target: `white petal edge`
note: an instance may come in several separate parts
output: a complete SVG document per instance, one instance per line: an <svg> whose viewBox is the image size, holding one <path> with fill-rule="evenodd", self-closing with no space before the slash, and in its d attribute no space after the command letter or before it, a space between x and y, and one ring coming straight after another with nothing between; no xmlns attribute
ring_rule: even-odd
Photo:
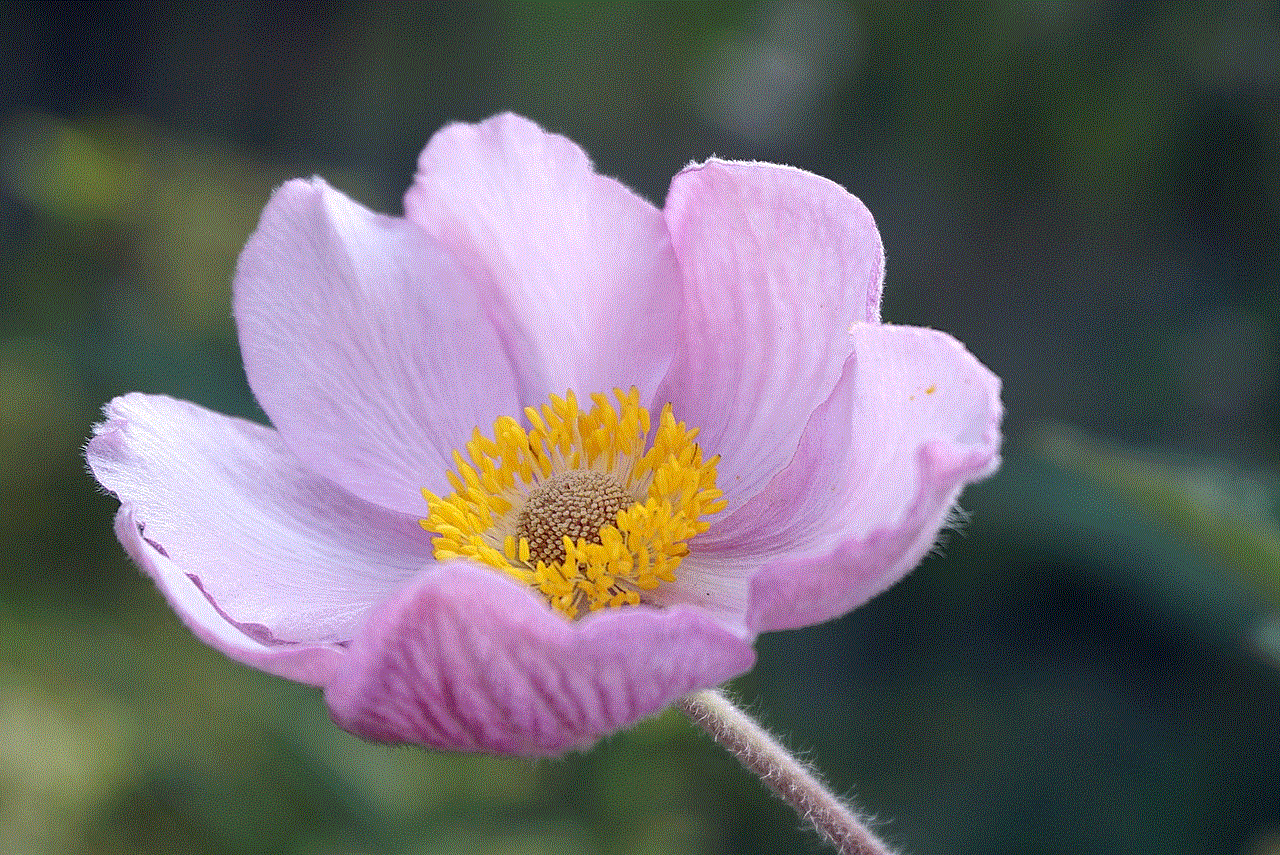
<svg viewBox="0 0 1280 855"><path fill-rule="evenodd" d="M323 686L330 681L345 653L339 645L308 643L295 644L263 641L255 638L220 612L200 587L196 579L184 572L155 545L147 540L133 510L123 506L116 516L115 532L126 551L152 579L178 616L201 641L235 661L274 675L313 686Z"/></svg>
<svg viewBox="0 0 1280 855"><path fill-rule="evenodd" d="M395 514L363 501L302 468L271 429L171 398L134 393L111 401L85 455L96 479L121 500L122 507L163 562L146 553L154 568L175 568L194 583L222 617L264 643L336 643L350 639L370 609L431 559L430 538L413 517Z"/></svg>

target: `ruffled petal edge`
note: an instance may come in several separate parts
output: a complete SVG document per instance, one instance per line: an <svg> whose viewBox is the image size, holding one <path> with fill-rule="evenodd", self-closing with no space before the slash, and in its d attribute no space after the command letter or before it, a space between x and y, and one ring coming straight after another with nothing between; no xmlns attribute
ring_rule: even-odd
<svg viewBox="0 0 1280 855"><path fill-rule="evenodd" d="M741 510L706 548L720 560L737 558L762 567L751 579L747 626L758 632L809 625L843 614L883 590L915 566L936 540L964 486L990 475L999 465L1001 405L999 380L949 335L922 328L863 325L851 331L858 344L832 397L816 412L792 464L755 500Z"/></svg>
<svg viewBox="0 0 1280 855"><path fill-rule="evenodd" d="M200 587L197 580L180 569L168 558L160 547L146 539L144 528L136 519L134 511L126 505L116 514L115 533L126 551L153 580L177 615L201 641L234 660L264 672L309 685L322 686L330 681L344 655L341 645L325 643L297 644L263 642L253 637L219 610Z"/></svg>
<svg viewBox="0 0 1280 855"><path fill-rule="evenodd" d="M111 400L86 449L87 464L103 487L115 494L167 560L191 579L224 617L265 643L337 643L349 639L369 610L432 559L430 539L413 517L396 514L352 496L333 483L304 470L272 429L165 396L134 393Z"/></svg>
<svg viewBox="0 0 1280 855"><path fill-rule="evenodd" d="M443 749L543 757L589 746L602 737L657 712L688 692L720 683L748 670L755 660L749 641L718 623L709 614L689 607L655 609L643 606L605 610L570 623L525 589L497 573L456 561L427 570L373 612L325 693L332 717L339 726L365 738L381 742L418 744Z"/></svg>

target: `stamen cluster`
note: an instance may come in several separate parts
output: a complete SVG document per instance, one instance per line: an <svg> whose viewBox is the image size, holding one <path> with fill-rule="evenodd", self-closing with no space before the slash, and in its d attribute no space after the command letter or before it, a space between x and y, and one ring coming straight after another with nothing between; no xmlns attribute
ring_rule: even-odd
<svg viewBox="0 0 1280 855"><path fill-rule="evenodd" d="M545 406L523 410L531 427L527 429L509 415L495 420L493 440L474 430L464 455L454 451L455 470L447 474L455 492L442 498L424 489L430 512L420 525L436 534L433 546L437 560L464 558L487 564L538 590L555 609L572 618L601 608L640 604L644 593L675 579L675 572L688 550L687 541L710 528L705 518L724 509L726 502L715 484L718 455L705 461L695 440L698 430L675 420L669 403L663 407L650 444L651 419L634 386L626 394L615 388L616 407L604 394L592 394L593 408L583 412L571 390L564 398L553 395Z"/></svg>

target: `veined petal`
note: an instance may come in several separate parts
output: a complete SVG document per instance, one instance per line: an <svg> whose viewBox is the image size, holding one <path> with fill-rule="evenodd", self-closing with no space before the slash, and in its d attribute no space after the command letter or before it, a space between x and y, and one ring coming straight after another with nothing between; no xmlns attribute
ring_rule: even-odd
<svg viewBox="0 0 1280 855"><path fill-rule="evenodd" d="M273 430L169 398L134 393L111 401L85 455L96 479L122 501L121 532L134 557L152 574L185 620L221 641L209 642L225 650L228 622L267 649L290 643L327 644L351 639L369 609L430 560L430 543L414 517L396 514L351 496L335 484L305 471ZM195 607L197 589L210 603L209 609ZM227 654L256 665L230 649Z"/></svg>
<svg viewBox="0 0 1280 855"><path fill-rule="evenodd" d="M809 416L830 395L853 344L846 332L852 323L877 320L884 254L873 219L861 202L835 183L792 167L713 160L686 169L673 180L665 212L685 284L682 347L656 398L671 403L684 420L701 428L700 443L721 456L719 483L732 510L760 491L790 461Z"/></svg>
<svg viewBox="0 0 1280 855"><path fill-rule="evenodd" d="M716 685L749 669L755 657L748 642L698 610L682 607L661 610L644 607L598 611L577 622L567 621L518 584L494 573L458 561L426 570L372 614L325 693L334 721L357 735L376 741L419 744L448 749L540 756L588 746L602 736L655 713L691 690Z"/></svg>
<svg viewBox="0 0 1280 855"><path fill-rule="evenodd" d="M506 113L475 125L453 124L437 132L420 156L418 174L405 199L406 216L463 260L488 290L488 306L511 348L515 363L541 367L543 378L522 388L525 401L537 401L571 387L583 393L637 385L646 401L671 361L680 297L679 275L661 212L616 181L596 174L586 154L568 138L546 132L526 119Z"/></svg>
<svg viewBox="0 0 1280 855"><path fill-rule="evenodd" d="M737 633L754 636L756 632L746 625L751 574L758 566L718 549L714 542L707 548L702 543L703 534L689 542L690 552L681 563L674 582L667 583L652 591L646 592L646 602L656 606L667 608L679 605L693 606L711 615L722 624Z"/></svg>
<svg viewBox="0 0 1280 855"><path fill-rule="evenodd" d="M199 639L230 658L265 672L310 685L323 686L330 680L344 654L341 646L331 643L289 643L259 638L249 632L249 626L235 623L222 612L201 588L197 578L187 573L168 557L161 547L147 539L133 509L122 506L116 517L115 530L118 538L129 554L152 578L175 612Z"/></svg>
<svg viewBox="0 0 1280 855"><path fill-rule="evenodd" d="M498 415L519 411L515 373L501 339L480 304L475 284L442 247L405 220L374 214L317 179L290 181L275 192L240 259L235 285L235 308L246 372L255 395L292 452L310 468L366 500L400 512L419 514L425 509L420 489L448 490L444 474L452 450L462 444L476 425L489 425Z"/></svg>
<svg viewBox="0 0 1280 855"><path fill-rule="evenodd" d="M808 625L845 613L884 589L910 570L931 547L963 487L991 473L998 464L1001 410L998 379L951 337L929 329L859 324L851 332L856 347L831 398L813 414L794 461L758 496L703 537L703 549L730 563L737 561L762 567L751 580L748 626L758 632Z"/></svg>

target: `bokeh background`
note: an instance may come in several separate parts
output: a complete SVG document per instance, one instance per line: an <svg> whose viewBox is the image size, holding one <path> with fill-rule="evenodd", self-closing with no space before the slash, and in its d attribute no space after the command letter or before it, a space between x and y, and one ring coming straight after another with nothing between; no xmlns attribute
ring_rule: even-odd
<svg viewBox="0 0 1280 855"><path fill-rule="evenodd" d="M1005 379L1008 436L1004 469L963 497L971 520L904 582L843 620L760 639L760 663L734 690L881 823L880 832L908 853L1130 853L1280 853L1280 409L1276 391L1280 305L1280 10L1275 3L858 3L814 2L671 4L4 4L0 17L0 549L0 853L809 853L818 840L677 714L666 713L583 754L545 763L364 745L329 725L318 692L250 671L206 650L180 625L112 538L113 503L85 475L79 451L102 402L129 389L162 392L261 420L240 368L228 294L235 258L273 187L288 177L318 173L372 207L397 214L421 144L444 122L514 109L582 143L603 170L660 204L671 174L708 154L792 163L843 183L875 211L889 255L885 318L950 330Z"/></svg>

